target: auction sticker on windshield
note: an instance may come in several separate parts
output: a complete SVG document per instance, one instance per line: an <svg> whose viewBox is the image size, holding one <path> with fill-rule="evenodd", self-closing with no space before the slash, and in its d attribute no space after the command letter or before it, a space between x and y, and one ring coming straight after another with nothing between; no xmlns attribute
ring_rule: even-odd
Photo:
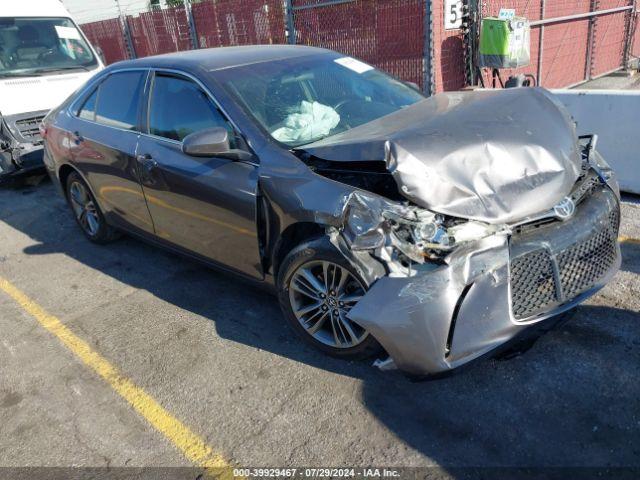
<svg viewBox="0 0 640 480"><path fill-rule="evenodd" d="M333 60L337 63L355 72L360 74L373 69L373 67L363 62L357 60L351 57L343 57Z"/></svg>
<svg viewBox="0 0 640 480"><path fill-rule="evenodd" d="M74 39L79 40L81 39L79 31L75 28L71 27L67 27L56 25L55 28L59 38L66 39Z"/></svg>

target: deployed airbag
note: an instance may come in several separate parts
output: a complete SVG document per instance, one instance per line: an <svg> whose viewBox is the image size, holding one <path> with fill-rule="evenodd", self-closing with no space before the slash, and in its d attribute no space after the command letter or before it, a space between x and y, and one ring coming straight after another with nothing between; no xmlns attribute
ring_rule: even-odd
<svg viewBox="0 0 640 480"><path fill-rule="evenodd" d="M279 141L286 143L295 143L314 140L322 137L328 135L331 130L337 126L340 121L340 115L332 108L317 102L302 101L297 111L288 114L284 122L284 126L277 129L272 132L272 136Z"/></svg>

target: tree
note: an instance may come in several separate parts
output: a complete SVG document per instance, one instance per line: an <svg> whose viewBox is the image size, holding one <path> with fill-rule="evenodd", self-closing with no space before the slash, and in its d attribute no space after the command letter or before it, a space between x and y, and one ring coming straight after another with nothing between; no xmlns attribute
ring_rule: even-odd
<svg viewBox="0 0 640 480"><path fill-rule="evenodd" d="M164 3L167 7L173 7L180 6L184 5L184 0L163 0L165 1L157 0L149 0L149 9L151 10L161 9Z"/></svg>

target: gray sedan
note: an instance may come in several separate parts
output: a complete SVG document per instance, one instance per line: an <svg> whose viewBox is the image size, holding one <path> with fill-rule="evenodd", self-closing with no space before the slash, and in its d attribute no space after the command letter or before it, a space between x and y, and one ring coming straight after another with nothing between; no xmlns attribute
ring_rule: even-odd
<svg viewBox="0 0 640 480"><path fill-rule="evenodd" d="M348 358L376 357L381 368L398 368L417 377L444 373L492 351L588 298L604 285L619 267L619 194L615 175L596 150L596 137L577 137L571 118L546 90L529 88L440 94L427 99L416 89L356 59L323 49L295 46L250 46L191 51L118 63L107 68L46 117L41 128L45 141L45 163L88 240L105 244L125 232L270 287L277 293L285 319L304 340L330 355Z"/></svg>

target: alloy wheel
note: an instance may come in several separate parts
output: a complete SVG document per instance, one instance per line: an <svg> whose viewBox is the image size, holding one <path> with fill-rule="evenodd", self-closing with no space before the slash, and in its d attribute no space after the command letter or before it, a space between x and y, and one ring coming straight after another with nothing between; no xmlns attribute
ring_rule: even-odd
<svg viewBox="0 0 640 480"><path fill-rule="evenodd" d="M316 260L304 264L298 268L292 276L289 285L289 297L293 313L306 331L317 340L328 346L342 349L351 348L363 342L368 335L367 331L347 318L347 313L364 295L366 290L362 283L347 269L330 261Z"/></svg>
<svg viewBox="0 0 640 480"><path fill-rule="evenodd" d="M93 237L98 233L100 226L100 218L95 204L85 186L78 181L74 181L70 186L69 190L70 202L80 226L84 229L86 233Z"/></svg>

